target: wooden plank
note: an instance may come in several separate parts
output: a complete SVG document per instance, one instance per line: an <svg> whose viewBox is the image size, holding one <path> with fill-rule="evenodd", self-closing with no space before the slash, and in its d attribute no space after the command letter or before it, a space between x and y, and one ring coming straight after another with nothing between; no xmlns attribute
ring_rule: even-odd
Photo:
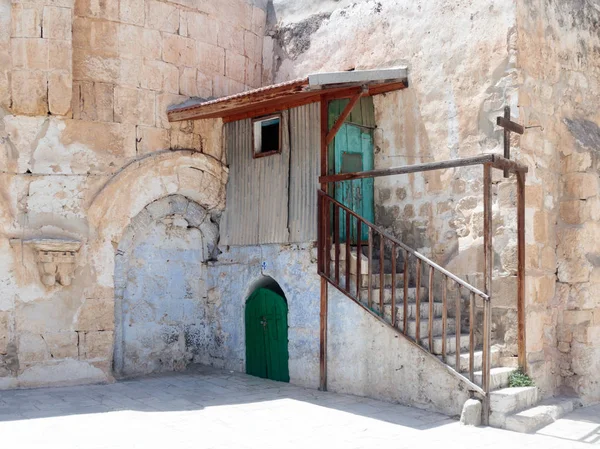
<svg viewBox="0 0 600 449"><path fill-rule="evenodd" d="M458 294L456 298L455 305L455 343L456 347L455 354L455 359L456 367L460 373L460 358L461 350L460 346L461 328L461 289L459 286L458 290Z"/></svg>
<svg viewBox="0 0 600 449"><path fill-rule="evenodd" d="M351 215L346 213L345 214L345 233L346 237L345 246L345 251L346 255L345 259L345 271L346 269L345 278L345 289L348 294L350 294L350 267L351 253L350 240L351 225L350 227L351 219Z"/></svg>
<svg viewBox="0 0 600 449"><path fill-rule="evenodd" d="M360 237L362 230L362 220L357 218L357 233L358 237L357 242L357 265L356 274L357 272L356 280L357 278L356 285L356 298L360 301L360 290L362 285L362 281L361 277L362 275L361 271L362 259L362 242Z"/></svg>
<svg viewBox="0 0 600 449"><path fill-rule="evenodd" d="M420 344L420 299L421 277L421 260L417 258L416 271L416 329L415 336L416 342Z"/></svg>
<svg viewBox="0 0 600 449"><path fill-rule="evenodd" d="M434 295L433 291L434 283L434 268L430 265L429 274L429 330L429 349L433 354L433 333L434 311Z"/></svg>
<svg viewBox="0 0 600 449"><path fill-rule="evenodd" d="M470 313L469 320L469 368L470 381L474 381L474 359L475 337L474 333L475 327L475 295L471 291L469 301L469 309Z"/></svg>
<svg viewBox="0 0 600 449"><path fill-rule="evenodd" d="M396 244L392 242L391 255L392 260L391 265L392 263L391 284L392 288L391 293L391 318L392 326L396 326Z"/></svg>
<svg viewBox="0 0 600 449"><path fill-rule="evenodd" d="M339 116L334 124L328 133L326 137L326 143L329 144L333 139L356 104L362 96L362 91L351 98L351 99Z"/></svg>
<svg viewBox="0 0 600 449"><path fill-rule="evenodd" d="M513 171L519 171L528 172L527 167L514 161L507 160L500 156L493 154L487 154L485 155L459 159L428 163L410 165L385 169L380 169L351 173L342 173L333 175L323 176L319 178L319 183L329 183L349 180L369 178L398 175L420 172L446 169L466 166L481 165L487 163L492 163L494 168L503 169L507 168Z"/></svg>
<svg viewBox="0 0 600 449"><path fill-rule="evenodd" d="M409 273L409 252L405 250L404 263L404 268L403 277L404 275L403 296L403 331L406 336L407 334L408 310L408 295Z"/></svg>
<svg viewBox="0 0 600 449"><path fill-rule="evenodd" d="M368 300L367 302L370 309L372 308L372 279L373 269L372 265L373 253L373 240L372 229L369 225L368 230Z"/></svg>
<svg viewBox="0 0 600 449"><path fill-rule="evenodd" d="M380 286L379 297L380 295L379 302L379 311L382 317L384 317L384 293L385 289L384 280L384 249L385 251L384 242L384 238L380 234L380 258L379 256L380 264Z"/></svg>
<svg viewBox="0 0 600 449"><path fill-rule="evenodd" d="M526 249L525 240L525 173L517 173L517 234L518 250L517 289L517 308L518 330L518 362L519 366L523 372L527 372L526 343L526 327L525 292L525 253Z"/></svg>
<svg viewBox="0 0 600 449"><path fill-rule="evenodd" d="M447 317L448 313L447 306L447 298L448 278L444 275L443 279L442 298L442 345L442 360L447 364L447 345L446 341L447 337ZM460 365L455 369L460 372Z"/></svg>
<svg viewBox="0 0 600 449"><path fill-rule="evenodd" d="M489 297L484 302L483 349L482 363L482 387L486 394L486 397L483 405L484 410L483 414L484 424L488 425L490 409L489 399L490 385L491 357L491 301L493 266L492 217L492 187L491 164L484 164L483 183L484 209L483 213L484 227L484 290Z"/></svg>
<svg viewBox="0 0 600 449"><path fill-rule="evenodd" d="M510 108L508 117L501 117L497 117L497 125L501 127L510 132L514 132L522 135L524 132L524 127L521 125L514 122L510 120Z"/></svg>

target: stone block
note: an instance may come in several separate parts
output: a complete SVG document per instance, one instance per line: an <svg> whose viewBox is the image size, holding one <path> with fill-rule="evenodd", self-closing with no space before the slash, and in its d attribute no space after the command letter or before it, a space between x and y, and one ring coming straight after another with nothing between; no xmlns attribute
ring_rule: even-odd
<svg viewBox="0 0 600 449"><path fill-rule="evenodd" d="M266 23L267 14L265 10L257 6L253 6L252 11L252 18L251 31L255 34L259 36L263 36Z"/></svg>
<svg viewBox="0 0 600 449"><path fill-rule="evenodd" d="M143 26L145 22L145 5L144 0L120 0L119 7L119 18L121 22L141 26Z"/></svg>
<svg viewBox="0 0 600 449"><path fill-rule="evenodd" d="M118 84L124 87L133 87L135 88L140 87L145 73L143 65L141 71L140 68L141 61L133 59L120 59L119 71Z"/></svg>
<svg viewBox="0 0 600 449"><path fill-rule="evenodd" d="M62 332L58 333L45 333L42 338L47 346L47 350L51 359L55 360L57 359L74 358L78 358L78 336L76 332Z"/></svg>
<svg viewBox="0 0 600 449"><path fill-rule="evenodd" d="M577 200L563 201L560 204L560 216L563 222L570 224L582 224L590 218L587 201L583 200L575 199Z"/></svg>
<svg viewBox="0 0 600 449"><path fill-rule="evenodd" d="M590 153L583 153L575 152L563 158L561 165L562 173L583 172L590 168L592 164L591 156Z"/></svg>
<svg viewBox="0 0 600 449"><path fill-rule="evenodd" d="M13 68L16 69L43 70L48 70L48 40L43 39L21 38L13 38L11 41L11 51Z"/></svg>
<svg viewBox="0 0 600 449"><path fill-rule="evenodd" d="M10 330L9 326L10 320L10 312L2 311L4 312L0 312L0 355L6 354L8 350L8 346L10 339L10 333L9 335Z"/></svg>
<svg viewBox="0 0 600 449"><path fill-rule="evenodd" d="M179 93L179 70L175 65L155 60L150 60L148 61L144 61L141 72L140 82L140 86L145 89L167 92L176 94Z"/></svg>
<svg viewBox="0 0 600 449"><path fill-rule="evenodd" d="M591 173L573 173L562 176L563 186L563 194L566 198L579 199L586 199L596 195L598 195L598 176Z"/></svg>
<svg viewBox="0 0 600 449"><path fill-rule="evenodd" d="M187 98L184 96L167 93L156 94L156 126L162 128L166 129L170 129L171 125L168 121L167 112L167 108L170 106L179 104L185 101Z"/></svg>
<svg viewBox="0 0 600 449"><path fill-rule="evenodd" d="M119 27L117 23L105 20L92 20L88 18L76 17L73 23L73 48L81 49L84 53L109 58L117 58L119 55L119 48L118 33Z"/></svg>
<svg viewBox="0 0 600 449"><path fill-rule="evenodd" d="M157 151L165 150L170 147L170 138L169 131L165 129L152 127L138 126L137 129L137 137L138 141L137 150L138 155L145 154Z"/></svg>
<svg viewBox="0 0 600 449"><path fill-rule="evenodd" d="M196 87L198 96L204 98L208 98L212 96L212 78L208 76L202 72L198 70L196 77Z"/></svg>
<svg viewBox="0 0 600 449"><path fill-rule="evenodd" d="M77 0L75 3L75 15L82 17L89 17L105 19L113 21L119 21L119 0Z"/></svg>
<svg viewBox="0 0 600 449"><path fill-rule="evenodd" d="M13 71L11 76L12 80L11 85L12 109L15 114L34 115L46 115L48 111L47 98L47 83L46 74L40 71L21 70L17 71Z"/></svg>
<svg viewBox="0 0 600 449"><path fill-rule="evenodd" d="M163 60L176 65L179 67L195 67L198 63L198 57L199 55L196 49L196 42L192 39L181 36L170 34L164 34L162 43L163 53Z"/></svg>
<svg viewBox="0 0 600 449"><path fill-rule="evenodd" d="M525 199L526 207L538 209L542 208L544 195L543 196L542 186L538 185L525 185Z"/></svg>
<svg viewBox="0 0 600 449"><path fill-rule="evenodd" d="M72 73L72 46L71 41L61 40L50 40L48 43L48 70L63 70Z"/></svg>
<svg viewBox="0 0 600 449"><path fill-rule="evenodd" d="M81 50L73 50L73 78L76 80L103 82L108 83L114 83L118 81L120 76L121 62L118 58L107 58L94 55L90 55Z"/></svg>
<svg viewBox="0 0 600 449"><path fill-rule="evenodd" d="M134 125L93 121L75 120L65 120L66 127L62 135L62 141L65 146L75 142L101 153L110 153L112 157L119 156L128 158L135 156L135 148L136 130Z"/></svg>
<svg viewBox="0 0 600 449"><path fill-rule="evenodd" d="M244 55L248 58L255 63L262 63L262 55L263 47L262 38L255 34L249 31L244 31Z"/></svg>
<svg viewBox="0 0 600 449"><path fill-rule="evenodd" d="M178 33L180 21L179 14L179 9L175 6L171 4L154 0L146 0L146 27L149 28L169 33Z"/></svg>
<svg viewBox="0 0 600 449"><path fill-rule="evenodd" d="M262 64L252 62L250 59L246 59L245 80L245 84L251 87L256 88L262 85Z"/></svg>
<svg viewBox="0 0 600 449"><path fill-rule="evenodd" d="M52 6L44 6L43 11L43 29L42 37L48 39L71 40L72 36L72 8L67 8Z"/></svg>
<svg viewBox="0 0 600 449"><path fill-rule="evenodd" d="M197 41L203 42L214 45L218 44L217 40L218 30L218 22L215 18L203 13L192 11L180 11L180 34L184 36L189 37Z"/></svg>
<svg viewBox="0 0 600 449"><path fill-rule="evenodd" d="M540 252L540 268L544 270L552 272L556 272L556 267L557 265L555 248L550 246L544 246Z"/></svg>
<svg viewBox="0 0 600 449"><path fill-rule="evenodd" d="M179 70L180 75L179 82L179 94L187 96L198 96L197 85L197 81L196 77L197 71L195 68L190 68L184 67Z"/></svg>
<svg viewBox="0 0 600 449"><path fill-rule="evenodd" d="M37 38L41 38L41 16L38 9L29 5L13 2L11 10L11 33L12 37Z"/></svg>
<svg viewBox="0 0 600 449"><path fill-rule="evenodd" d="M550 226L550 217L547 213L540 211L536 211L534 215L533 222L533 232L535 241L541 243L545 243L548 238L548 230Z"/></svg>
<svg viewBox="0 0 600 449"><path fill-rule="evenodd" d="M492 282L492 290L493 306L495 307L510 308L516 309L517 305L517 276L503 276L494 278Z"/></svg>
<svg viewBox="0 0 600 449"><path fill-rule="evenodd" d="M113 340L113 331L98 331L96 332L87 332L84 334L84 338L82 346L80 349L80 357L88 360L93 359L108 359L112 356Z"/></svg>
<svg viewBox="0 0 600 449"><path fill-rule="evenodd" d="M190 201L187 208L185 216L186 220L189 222L191 226L199 227L203 223L207 216L207 211L202 207L196 203Z"/></svg>
<svg viewBox="0 0 600 449"><path fill-rule="evenodd" d="M243 92L246 90L246 86L244 84L226 77L218 75L213 78L213 96L218 97L230 95Z"/></svg>
<svg viewBox="0 0 600 449"><path fill-rule="evenodd" d="M21 331L18 338L18 353L19 363L24 364L44 361L48 359L49 355L46 344L41 334L33 334Z"/></svg>
<svg viewBox="0 0 600 449"><path fill-rule="evenodd" d="M140 124L143 125L154 126L155 122L155 92L144 89L133 89L125 87L116 86L114 94L114 118L115 122L120 123Z"/></svg>
<svg viewBox="0 0 600 449"><path fill-rule="evenodd" d="M465 425L476 426L481 426L482 406L481 401L474 399L469 399L464 403L460 419L461 424Z"/></svg>
<svg viewBox="0 0 600 449"><path fill-rule="evenodd" d="M243 56L235 53L231 51L226 51L226 61L225 65L226 69L225 73L226 77L227 77L241 83L244 83L246 78L245 79L246 58Z"/></svg>
<svg viewBox="0 0 600 449"><path fill-rule="evenodd" d="M48 74L48 107L51 114L56 115L66 115L70 112L72 89L72 78L70 72L62 71L53 71Z"/></svg>
<svg viewBox="0 0 600 449"><path fill-rule="evenodd" d="M217 45L229 51L239 54L244 54L244 30L235 25L229 23L219 22L218 26Z"/></svg>
<svg viewBox="0 0 600 449"><path fill-rule="evenodd" d="M567 325L575 326L586 325L590 323L593 319L593 315L592 311L588 310L565 310L563 313L563 323Z"/></svg>
<svg viewBox="0 0 600 449"><path fill-rule="evenodd" d="M83 303L77 313L75 319L75 330L83 332L94 331L99 331L114 330L114 305L112 300L95 298L88 298Z"/></svg>
<svg viewBox="0 0 600 449"><path fill-rule="evenodd" d="M160 31L126 24L120 24L118 36L119 44L119 53L122 58L157 60L161 59L161 47L162 39ZM174 36L167 33L165 36Z"/></svg>
<svg viewBox="0 0 600 449"><path fill-rule="evenodd" d="M227 23L234 24L244 29L251 29L252 23L253 6L248 2L244 0L223 0L216 3L216 16L220 18Z"/></svg>
<svg viewBox="0 0 600 449"><path fill-rule="evenodd" d="M219 47L201 42L196 43L197 49L197 66L200 71L205 72L213 72L221 75L225 75L225 50Z"/></svg>

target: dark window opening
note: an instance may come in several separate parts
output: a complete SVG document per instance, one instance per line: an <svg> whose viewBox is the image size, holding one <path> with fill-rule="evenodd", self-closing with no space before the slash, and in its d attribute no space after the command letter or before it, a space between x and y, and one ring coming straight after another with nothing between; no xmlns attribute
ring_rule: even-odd
<svg viewBox="0 0 600 449"><path fill-rule="evenodd" d="M253 125L254 157L260 157L272 154L276 154L281 152L281 116L271 116L266 118L254 119Z"/></svg>

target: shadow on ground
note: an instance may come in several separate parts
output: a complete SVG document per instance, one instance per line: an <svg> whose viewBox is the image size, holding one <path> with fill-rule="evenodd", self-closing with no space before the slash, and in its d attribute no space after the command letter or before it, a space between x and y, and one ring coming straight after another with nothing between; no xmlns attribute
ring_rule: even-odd
<svg viewBox="0 0 600 449"><path fill-rule="evenodd" d="M410 407L348 395L322 392L241 374L193 364L187 371L180 373L163 373L139 378L122 380L111 384L19 390L0 391L0 421L9 421L122 411L155 412L179 412L201 410L209 407L246 406L250 410L275 410L296 401L308 405L314 405L416 429L424 430L456 422L447 416Z"/></svg>

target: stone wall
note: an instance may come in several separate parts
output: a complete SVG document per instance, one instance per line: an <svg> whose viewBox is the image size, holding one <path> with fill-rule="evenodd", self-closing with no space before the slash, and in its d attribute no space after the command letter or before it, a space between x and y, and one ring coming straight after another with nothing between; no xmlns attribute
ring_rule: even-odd
<svg viewBox="0 0 600 449"><path fill-rule="evenodd" d="M600 199L599 176L600 132L597 99L600 94L600 36L598 29L600 6L593 0L537 1L519 3L518 12L520 85L519 102L526 124L540 127L529 130L521 140L522 152L526 153L531 170L528 183L528 221L533 224L533 233L529 235L527 248L529 316L528 350L534 375L549 377L560 389L579 395L587 402L600 401L600 350L597 345L600 334L600 246Z"/></svg>
<svg viewBox="0 0 600 449"><path fill-rule="evenodd" d="M0 1L0 387L110 379L114 320L114 259L118 243L131 218L153 201L176 192L193 200L208 210L217 211L224 207L224 186L227 178L219 121L167 123L166 108L194 96L210 97L232 94L261 85L263 31L266 18L265 3L242 0L210 1L107 0ZM42 239L74 240L78 249L65 255L56 250L46 254L39 249ZM53 273L46 273L48 284L42 283L43 270L60 270L73 268L72 279Z"/></svg>

